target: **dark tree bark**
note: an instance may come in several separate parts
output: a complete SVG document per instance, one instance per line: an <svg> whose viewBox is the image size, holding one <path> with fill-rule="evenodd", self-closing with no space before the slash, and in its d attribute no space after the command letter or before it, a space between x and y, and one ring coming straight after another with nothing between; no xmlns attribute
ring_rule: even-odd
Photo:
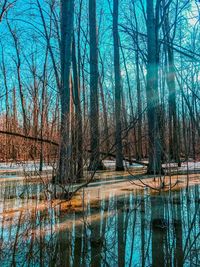
<svg viewBox="0 0 200 267"><path fill-rule="evenodd" d="M41 102L41 112L40 133L40 137L42 140L43 136L44 118L45 104L46 86L47 80L46 76L47 68L48 48L47 46L46 51L44 64L43 71L43 79L44 79L42 83L42 87ZM42 171L43 169L43 157L44 159L43 150L43 142L41 142L40 147L40 165L39 170Z"/></svg>
<svg viewBox="0 0 200 267"><path fill-rule="evenodd" d="M169 14L169 9L166 14L165 21L165 30L166 40L167 46L166 44L167 52L168 66L167 79L167 83L169 91L169 96L168 100L169 106L169 155L170 159L172 159L180 165L179 147L178 142L178 125L177 121L176 100L176 91L175 78L174 57L174 52L172 47L173 41L173 40L170 35Z"/></svg>
<svg viewBox="0 0 200 267"><path fill-rule="evenodd" d="M123 61L126 74L127 83L128 87L128 92L130 105L131 111L131 120L135 119L134 118L133 107L133 103L131 93L131 88L129 75L128 71L125 57L123 49L121 45L120 43L120 45L122 56ZM130 137L131 137L129 133L127 134L126 147L126 152L128 152L129 158L129 164L132 165L131 160L131 155L132 149L130 141ZM123 94L123 91L122 94L122 101L123 105L122 112L124 113L124 117L125 127L126 128L128 127L127 112L126 112ZM137 147L136 140L135 141L135 147ZM134 133L135 131L135 126L134 128ZM136 150L137 152L137 149Z"/></svg>
<svg viewBox="0 0 200 267"><path fill-rule="evenodd" d="M119 0L113 0L113 31L114 51L114 62L115 82L115 113L116 133L115 139L116 141L116 171L119 171L124 170L123 161L122 145L121 130L121 100L122 90L121 81L120 62L119 43L118 22L118 16Z"/></svg>
<svg viewBox="0 0 200 267"><path fill-rule="evenodd" d="M170 265L166 265L165 251L165 247L167 240L167 232L165 216L165 202L164 204L165 199L164 198L160 198L160 199L156 201L152 198L151 201L151 217L152 237L152 262L151 266L153 267L164 266L168 266Z"/></svg>
<svg viewBox="0 0 200 267"><path fill-rule="evenodd" d="M89 170L95 170L104 168L100 160L99 147L99 141L100 137L99 132L99 110L98 87L98 52L97 35L96 14L96 0L89 0L89 24L90 46L90 142L91 150Z"/></svg>
<svg viewBox="0 0 200 267"><path fill-rule="evenodd" d="M32 91L33 107L33 118L32 127L33 127L32 131L32 135L36 137L37 137L38 133L38 128L39 112L39 108L38 91L38 86L37 75L36 70L37 72L36 65L34 55L32 55L32 63L30 67L33 78L33 86L31 86ZM36 158L37 154L36 141L32 146L30 150L30 154L31 154L33 158Z"/></svg>
<svg viewBox="0 0 200 267"><path fill-rule="evenodd" d="M12 123L11 130L15 132L16 132L17 127L18 123L17 117L18 118L16 103L16 91L15 87L13 88L12 103L13 103L12 108ZM17 152L15 148L15 140L16 139L12 138L12 150L11 154L13 159L16 160L17 158Z"/></svg>
<svg viewBox="0 0 200 267"><path fill-rule="evenodd" d="M105 144L105 148L107 152L109 151L110 147L109 129L108 124L108 115L107 110L105 97L103 88L104 72L104 65L103 60L100 54L99 52L99 54L102 67L102 72L100 76L99 75L99 80L100 94L102 105L103 110L104 124L104 128Z"/></svg>
<svg viewBox="0 0 200 267"><path fill-rule="evenodd" d="M78 179L81 179L79 178L83 177L83 147L82 142L83 144L82 133L82 113L80 99L80 86L79 82L77 66L76 53L75 39L74 37L72 48L72 55L73 75L73 90L74 88L73 96L75 97L73 97L75 108L75 139L77 162L77 169L76 174Z"/></svg>
<svg viewBox="0 0 200 267"><path fill-rule="evenodd" d="M17 1L17 0L10 1L6 0L1 0L0 5L0 24L8 11Z"/></svg>
<svg viewBox="0 0 200 267"><path fill-rule="evenodd" d="M60 90L61 104L61 117L60 142L59 165L59 170L58 177L60 183L66 183L71 178L69 177L70 171L69 169L70 167L71 148L70 141L70 82L70 74L72 55L73 26L74 20L74 0L61 0L61 86Z"/></svg>
<svg viewBox="0 0 200 267"><path fill-rule="evenodd" d="M147 102L148 131L149 147L149 164L147 172L150 174L160 174L162 169L161 164L161 150L160 132L158 118L159 105L158 82L158 40L158 26L156 20L153 1L151 0L147 0L147 39L148 53L147 60L148 58L147 67L147 84L146 88Z"/></svg>
<svg viewBox="0 0 200 267"><path fill-rule="evenodd" d="M136 14L135 5L133 1L133 7L135 23L136 28L135 39L135 50L136 48L135 55L136 71L136 75L137 93L137 107L138 117L137 136L137 154L136 156L137 160L141 160L143 155L142 150L142 107L141 92L140 79L139 60L139 48L138 27L137 15Z"/></svg>

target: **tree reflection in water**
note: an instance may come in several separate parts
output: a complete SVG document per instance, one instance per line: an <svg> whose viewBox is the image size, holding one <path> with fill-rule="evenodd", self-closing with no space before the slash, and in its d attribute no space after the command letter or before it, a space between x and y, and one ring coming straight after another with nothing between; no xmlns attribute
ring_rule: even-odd
<svg viewBox="0 0 200 267"><path fill-rule="evenodd" d="M108 200L102 199L98 205L91 204L89 200L86 206L81 211L66 213L51 208L46 212L36 210L35 214L27 211L25 217L19 212L13 218L9 219L5 216L1 217L0 247L1 266L114 266L189 266L200 266L200 209L199 186L194 186L189 188L188 196L185 189L181 189L181 191L167 192L160 194L150 194L148 190L144 191L127 192L122 196L116 196L112 192Z"/></svg>

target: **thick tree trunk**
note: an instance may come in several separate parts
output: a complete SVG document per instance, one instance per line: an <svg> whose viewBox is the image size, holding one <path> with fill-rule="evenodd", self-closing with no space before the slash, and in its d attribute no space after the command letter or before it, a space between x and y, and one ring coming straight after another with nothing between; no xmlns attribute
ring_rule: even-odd
<svg viewBox="0 0 200 267"><path fill-rule="evenodd" d="M119 0L113 0L113 30L114 50L114 62L115 82L115 113L116 133L115 139L116 141L116 171L124 170L123 161L122 145L121 130L121 97L122 91L121 80L120 65L119 44L118 23L118 12Z"/></svg>
<svg viewBox="0 0 200 267"><path fill-rule="evenodd" d="M147 105L148 127L149 149L149 160L148 173L153 174L160 174L162 169L161 164L161 149L160 132L158 118L159 99L158 88L158 54L157 39L158 29L156 26L156 20L154 14L153 0L147 0L147 40L148 52L147 75L147 84L146 88L147 100Z"/></svg>
<svg viewBox="0 0 200 267"><path fill-rule="evenodd" d="M165 32L167 44L168 67L167 78L167 83L169 91L169 96L168 100L169 106L169 157L174 160L180 165L179 147L178 142L178 126L177 121L176 100L176 93L175 78L174 57L174 53L172 47L173 40L171 39L170 34L169 15L167 12L165 20Z"/></svg>
<svg viewBox="0 0 200 267"><path fill-rule="evenodd" d="M168 77L167 77L169 93L169 123L171 124L169 128L171 129L171 134L170 132L171 137L170 148L169 147L170 154L170 158L174 159L179 165L180 163L179 149L178 140L178 128L177 119L176 102L176 98L175 79L175 75L174 60L173 51L169 46L168 48L168 65L169 63L168 70Z"/></svg>
<svg viewBox="0 0 200 267"><path fill-rule="evenodd" d="M71 152L70 135L70 74L72 51L73 30L74 14L74 0L61 0L61 86L60 90L61 104L61 114L60 145L59 166L58 181L61 183L65 183L70 180L70 169L69 171L70 163Z"/></svg>
<svg viewBox="0 0 200 267"><path fill-rule="evenodd" d="M96 0L89 0L89 24L90 46L90 142L91 150L89 170L95 170L104 168L100 160L99 147L99 141L100 137L99 132L99 110L98 87L98 53L97 36L96 13Z"/></svg>

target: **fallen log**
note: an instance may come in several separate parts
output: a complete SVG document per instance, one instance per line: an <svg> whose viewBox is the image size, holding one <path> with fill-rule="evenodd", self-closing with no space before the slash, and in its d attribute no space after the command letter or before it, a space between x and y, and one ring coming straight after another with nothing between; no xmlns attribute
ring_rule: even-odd
<svg viewBox="0 0 200 267"><path fill-rule="evenodd" d="M37 142L41 142L50 144L55 146L59 146L59 143L56 142L48 139L36 137L26 135L19 133L6 131L0 130L0 134L3 134L18 137L30 140ZM139 161L131 159L124 157L123 159L128 162L130 163L134 163L139 164L144 166L148 166L148 163L146 163ZM117 158L116 157L116 155L112 153L106 152L100 152L100 155L107 157ZM86 152L91 153L91 150L86 150Z"/></svg>
<svg viewBox="0 0 200 267"><path fill-rule="evenodd" d="M59 144L54 141L50 140L37 137L28 136L23 134L13 132L5 131L0 130L0 134L3 134L13 136L22 138L38 142L48 143L56 146L59 146Z"/></svg>

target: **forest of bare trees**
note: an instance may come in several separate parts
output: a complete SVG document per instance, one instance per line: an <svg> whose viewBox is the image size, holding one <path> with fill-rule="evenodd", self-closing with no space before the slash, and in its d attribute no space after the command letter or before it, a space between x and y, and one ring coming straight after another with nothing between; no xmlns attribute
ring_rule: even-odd
<svg viewBox="0 0 200 267"><path fill-rule="evenodd" d="M0 205L0 266L151 266L155 267L174 266L200 266L200 233L199 229L200 213L199 185L200 161L200 1L194 0L0 0Z"/></svg>
<svg viewBox="0 0 200 267"><path fill-rule="evenodd" d="M57 158L57 170L55 175L59 182L64 183L80 179L83 174L83 169L88 166L90 170L104 169L102 159L111 153L116 159L116 170L124 170L123 158L148 161L148 174L163 174L162 163L176 162L181 167L181 162L190 159L197 160L199 156L199 52L198 38L199 34L199 2L182 0L132 1L113 1L109 0L99 3L94 0L66 1L25 1L23 8L18 1L5 1L1 3L0 31L1 35L1 161L24 160L40 160L41 170L43 162ZM59 143L58 148L53 142ZM20 138L17 134L25 136Z"/></svg>

